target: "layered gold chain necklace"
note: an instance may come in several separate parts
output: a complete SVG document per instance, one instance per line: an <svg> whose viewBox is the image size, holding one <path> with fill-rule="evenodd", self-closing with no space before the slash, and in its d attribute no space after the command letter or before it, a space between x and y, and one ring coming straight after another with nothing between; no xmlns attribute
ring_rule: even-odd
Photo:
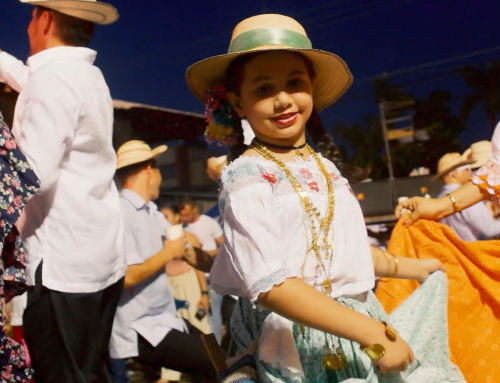
<svg viewBox="0 0 500 383"><path fill-rule="evenodd" d="M266 159L276 164L290 182L298 196L306 218L306 236L307 234L307 222L311 235L311 241L307 245L306 257L301 268L301 276L303 280L305 276L305 270L308 254L313 251L317 259L316 273L315 278L315 285L318 285L317 280L319 276L320 269L322 269L325 277L321 284L326 295L330 296L332 291L330 272L333 253L333 243L329 244L329 235L331 228L334 215L334 194L332 181L324 165L319 157L313 149L308 145L306 146L310 153L313 157L321 173L326 181L328 196L325 216L322 219L319 212L298 180L284 162L268 149L257 141L254 140L251 145L253 149ZM323 262L323 258L329 263L328 271ZM319 231L316 225L317 221L319 221ZM323 243L319 244L321 237Z"/></svg>
<svg viewBox="0 0 500 383"><path fill-rule="evenodd" d="M334 207L335 202L333 185L330 177L323 163L315 151L307 144L307 148L315 160L318 168L326 181L328 197L325 216L322 219L319 212L298 180L284 162L277 157L268 149L258 141L254 140L250 146L264 158L276 164L290 182L298 196L304 213L304 222L307 247L305 258L301 268L301 278L305 280L305 270L308 254L313 250L317 260L316 270L314 284L317 287L320 269L323 270L325 278L321 283L323 290L326 295L331 297L332 290L331 281L331 263L333 255L333 239L331 245L328 241L329 235L331 229L334 216ZM326 353L323 359L326 369L334 371L345 368L347 364L346 357L340 347L336 347L334 354L328 342L327 334L325 332L325 339ZM303 336L305 340L305 326L299 324ZM307 233L308 231L308 225L311 233L311 241L310 246ZM328 271L324 265L322 251L324 254L324 259L328 261ZM319 242L321 234L323 242L320 246ZM316 222L319 221L319 230L317 230Z"/></svg>

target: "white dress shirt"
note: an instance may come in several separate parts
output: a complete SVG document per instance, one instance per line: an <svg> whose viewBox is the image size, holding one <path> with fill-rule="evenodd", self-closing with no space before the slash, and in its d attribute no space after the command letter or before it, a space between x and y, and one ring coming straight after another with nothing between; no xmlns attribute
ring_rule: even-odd
<svg viewBox="0 0 500 383"><path fill-rule="evenodd" d="M471 206L460 213L456 213L440 221L440 223L447 225L452 228L455 233L464 241L472 242L480 240L488 240L500 234L500 220L494 219L492 214L483 201ZM460 184L451 184L447 185L444 185L442 191L438 197L439 198L445 197L447 193L451 193L459 188Z"/></svg>
<svg viewBox="0 0 500 383"><path fill-rule="evenodd" d="M124 276L126 269L124 253L124 229L118 192L113 181L116 165L116 155L112 146L113 106L109 90L100 70L93 65L97 52L86 48L68 47L56 47L41 52L29 58L27 68L4 52L0 54L0 78L22 88L16 107L13 128L13 134L41 182L40 192L26 205L23 221L19 228L25 243L28 283L35 284L34 274L43 259L43 284L50 289L66 292L95 292L104 289Z"/></svg>
<svg viewBox="0 0 500 383"><path fill-rule="evenodd" d="M179 331L187 331L185 323L177 314L174 297L165 272L163 268L155 274L138 284L124 290L115 316L110 344L110 354L112 358L120 359L138 356L138 333L154 347L157 346L173 328ZM131 190L126 189L122 191L122 206L126 229L127 259L128 265L141 264L162 250L166 229L170 225L164 216L153 202L146 204L140 196Z"/></svg>
<svg viewBox="0 0 500 383"><path fill-rule="evenodd" d="M30 68L21 61L5 52L0 52L0 82L6 83L13 89L19 93L23 90L22 89L28 80L30 73Z"/></svg>
<svg viewBox="0 0 500 383"><path fill-rule="evenodd" d="M212 251L216 250L218 246L217 239L223 236L223 232L221 227L218 222L214 219L206 215L200 215L199 219L196 222L188 224L185 228L186 232L188 232L196 236L200 242L202 246L202 250L207 251Z"/></svg>

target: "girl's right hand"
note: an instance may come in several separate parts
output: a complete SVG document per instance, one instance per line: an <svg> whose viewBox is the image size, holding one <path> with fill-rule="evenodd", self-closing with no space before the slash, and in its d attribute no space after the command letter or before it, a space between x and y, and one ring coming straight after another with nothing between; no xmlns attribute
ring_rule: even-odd
<svg viewBox="0 0 500 383"><path fill-rule="evenodd" d="M400 372L406 370L409 364L414 361L414 355L411 349L405 341L399 337L394 343L388 339L385 339L379 343L385 348L385 356L376 362L379 371L384 374L392 372Z"/></svg>

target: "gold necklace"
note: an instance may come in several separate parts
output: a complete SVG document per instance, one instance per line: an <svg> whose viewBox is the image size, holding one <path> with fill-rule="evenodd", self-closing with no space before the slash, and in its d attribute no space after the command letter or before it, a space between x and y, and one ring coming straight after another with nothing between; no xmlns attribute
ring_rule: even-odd
<svg viewBox="0 0 500 383"><path fill-rule="evenodd" d="M251 147L267 160L274 162L285 175L298 195L302 207L306 217L304 224L307 225L307 219L309 220L312 237L310 248L306 249L306 256L301 268L301 276L304 281L307 257L310 251L314 250L317 260L315 280L315 286L318 278L320 265L325 274L325 278L322 284L325 294L331 296L332 289L331 282L331 262L333 251L333 244L328 244L328 236L333 221L334 213L334 196L333 185L329 175L324 165L318 155L317 155L308 144L307 149L314 158L319 169L326 181L328 194L328 198L326 212L326 216L321 219L319 213L308 197L301 184L286 165L268 149L260 143L253 141ZM345 368L347 363L345 353L337 346L333 354L328 341L327 335L325 334L326 355L322 358L326 369L334 371ZM322 261L321 254L321 249L326 252L326 259L329 260L329 270L327 271ZM323 231L323 245L320 247L317 242L319 235ZM320 222L320 231L316 233L315 221L318 218ZM305 340L305 326L299 325L302 335ZM305 227L306 237L307 243L307 227Z"/></svg>
<svg viewBox="0 0 500 383"><path fill-rule="evenodd" d="M328 193L327 207L325 217L321 218L319 212L305 192L301 184L282 160L277 157L267 148L258 142L253 141L251 147L266 159L274 162L285 175L293 187L299 198L306 217L308 218L310 225L310 230L312 235L311 244L306 252L306 256L301 268L301 276L304 280L305 268L308 254L312 250L316 256L317 262L315 281L317 280L320 268L324 271L325 278L321 284L326 295L330 296L332 291L331 280L331 260L333 252L333 244L328 244L328 239L334 215L334 196L333 185L328 173L324 165L319 157L309 145L306 147L314 158L319 169L326 181ZM329 267L327 271L321 255L322 249L325 253L325 259L329 261ZM323 234L323 246L318 245L318 241L320 234ZM316 231L315 219L319 219L320 223L319 231Z"/></svg>

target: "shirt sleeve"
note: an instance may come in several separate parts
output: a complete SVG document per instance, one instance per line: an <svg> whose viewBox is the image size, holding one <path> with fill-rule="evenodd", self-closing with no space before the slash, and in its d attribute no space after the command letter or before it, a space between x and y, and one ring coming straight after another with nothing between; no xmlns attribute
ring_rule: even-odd
<svg viewBox="0 0 500 383"><path fill-rule="evenodd" d="M225 207L223 215L224 225L224 241L220 249L210 275L210 282L216 292L221 295L234 295L247 298L255 302L261 293L270 291L273 286L283 283L287 278L297 277L286 265L287 254L282 251L278 240L271 229L273 224L272 213L273 196L271 186L264 184L254 184L238 192L238 196L229 196L224 203Z"/></svg>
<svg viewBox="0 0 500 383"><path fill-rule="evenodd" d="M21 91L28 80L30 73L30 68L21 61L17 59L11 55L5 52L0 52L0 82L6 83L8 85L17 92L21 92Z"/></svg>
<svg viewBox="0 0 500 383"><path fill-rule="evenodd" d="M137 240L133 230L130 226L125 223L125 245L126 261L128 266L140 264L145 263L139 253Z"/></svg>
<svg viewBox="0 0 500 383"><path fill-rule="evenodd" d="M224 235L221 227L217 221L215 219L211 218L210 219L211 228L212 234L214 239L217 239Z"/></svg>
<svg viewBox="0 0 500 383"><path fill-rule="evenodd" d="M494 219L491 213L482 201L462 211L462 213L466 222L471 226L476 229L479 234L480 239L490 239L495 236L500 235L500 220Z"/></svg>
<svg viewBox="0 0 500 383"><path fill-rule="evenodd" d="M487 164L480 168L473 177L473 183L486 190L492 195L500 199L500 122L495 129L492 140L492 154Z"/></svg>
<svg viewBox="0 0 500 383"><path fill-rule="evenodd" d="M63 81L57 76L51 73L37 71L30 79L23 91L19 109L20 123L16 130L16 138L29 163L38 177L41 185L40 192L44 192L51 188L57 181L61 170L60 167L68 147L72 144L80 115L80 104L74 91Z"/></svg>

